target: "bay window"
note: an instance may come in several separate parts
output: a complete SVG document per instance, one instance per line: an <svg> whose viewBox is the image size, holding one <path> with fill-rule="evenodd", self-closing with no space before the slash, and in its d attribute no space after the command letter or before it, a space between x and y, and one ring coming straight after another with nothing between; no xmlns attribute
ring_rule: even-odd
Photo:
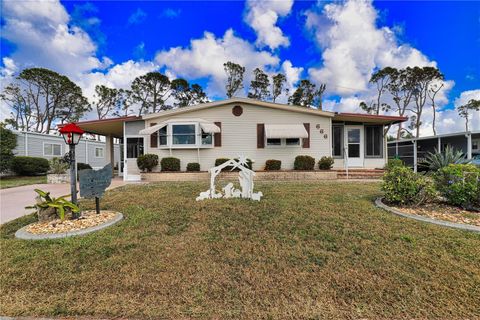
<svg viewBox="0 0 480 320"><path fill-rule="evenodd" d="M195 124L172 124L172 145L195 145L196 141L195 137L196 131Z"/></svg>
<svg viewBox="0 0 480 320"><path fill-rule="evenodd" d="M211 133L207 133L202 130L201 131L201 139L202 145L212 145L213 139L212 135Z"/></svg>

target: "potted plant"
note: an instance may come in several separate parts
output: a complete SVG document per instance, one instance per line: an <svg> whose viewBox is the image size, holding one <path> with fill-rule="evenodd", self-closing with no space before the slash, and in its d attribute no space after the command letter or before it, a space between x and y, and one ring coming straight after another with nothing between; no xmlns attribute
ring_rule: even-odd
<svg viewBox="0 0 480 320"><path fill-rule="evenodd" d="M57 184L62 183L69 183L70 181L70 177L68 173L67 175L67 171L69 166L63 159L59 158L52 158L50 161L50 169L47 175L47 183Z"/></svg>

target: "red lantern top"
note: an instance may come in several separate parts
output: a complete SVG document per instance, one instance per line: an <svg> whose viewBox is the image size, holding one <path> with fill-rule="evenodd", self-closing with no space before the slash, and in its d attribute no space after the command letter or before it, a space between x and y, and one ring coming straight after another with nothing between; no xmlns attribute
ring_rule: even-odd
<svg viewBox="0 0 480 320"><path fill-rule="evenodd" d="M84 132L83 130L74 123L70 123L60 128L59 131L61 134L68 133L74 133L82 135Z"/></svg>
<svg viewBox="0 0 480 320"><path fill-rule="evenodd" d="M65 141L66 144L71 145L75 145L79 143L81 137L84 132L83 130L74 123L70 123L60 128L59 131L63 137Z"/></svg>

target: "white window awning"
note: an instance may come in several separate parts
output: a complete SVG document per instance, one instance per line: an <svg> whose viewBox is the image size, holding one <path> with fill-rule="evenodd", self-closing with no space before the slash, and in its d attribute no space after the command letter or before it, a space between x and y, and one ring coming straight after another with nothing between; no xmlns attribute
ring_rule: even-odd
<svg viewBox="0 0 480 320"><path fill-rule="evenodd" d="M278 139L283 138L308 138L308 133L303 124L265 124L265 132L266 138Z"/></svg>
<svg viewBox="0 0 480 320"><path fill-rule="evenodd" d="M203 131L203 132L208 133L217 133L221 132L221 130L218 126L213 123L207 122L200 122L200 126Z"/></svg>
<svg viewBox="0 0 480 320"><path fill-rule="evenodd" d="M168 122L162 122L162 123L146 128L139 131L139 134L144 135L150 135L156 132L164 127L168 125Z"/></svg>

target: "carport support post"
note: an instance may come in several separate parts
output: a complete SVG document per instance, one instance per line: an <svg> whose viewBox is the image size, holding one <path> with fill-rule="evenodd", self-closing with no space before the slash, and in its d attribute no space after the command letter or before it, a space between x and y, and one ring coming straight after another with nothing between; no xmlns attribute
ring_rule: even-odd
<svg viewBox="0 0 480 320"><path fill-rule="evenodd" d="M114 160L114 149L113 136L109 135L105 137L106 139L106 144L105 142L106 150L106 157L107 165L109 162L112 166L112 170L114 170L114 165L115 167Z"/></svg>
<svg viewBox="0 0 480 320"><path fill-rule="evenodd" d="M413 141L414 153L414 172L417 172L417 140L415 140Z"/></svg>
<svg viewBox="0 0 480 320"><path fill-rule="evenodd" d="M467 133L466 135L467 139L467 159L470 160L472 159L472 148L471 133Z"/></svg>

